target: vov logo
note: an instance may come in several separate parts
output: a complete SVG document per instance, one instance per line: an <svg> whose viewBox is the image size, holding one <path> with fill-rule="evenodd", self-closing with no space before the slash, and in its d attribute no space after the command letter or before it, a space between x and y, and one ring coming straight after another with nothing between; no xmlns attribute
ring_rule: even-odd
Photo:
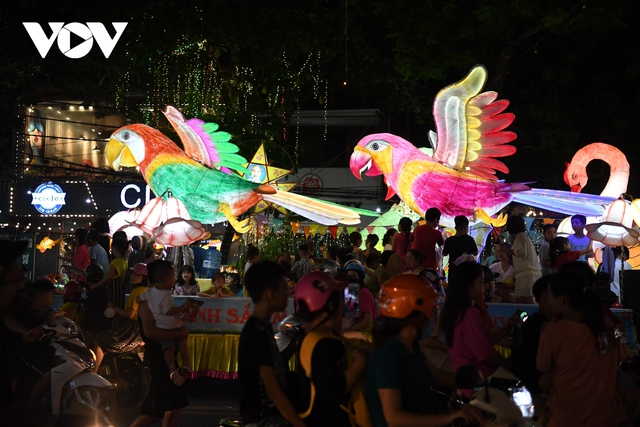
<svg viewBox="0 0 640 427"><path fill-rule="evenodd" d="M39 23L35 22L22 22L42 58L46 57L54 42L57 38L58 49L67 57L73 59L83 58L92 50L94 38L106 58L110 58L109 57L127 25L127 22L113 22L112 24L116 32L115 36L112 38L102 23L96 22L87 22L86 25L78 22L73 22L66 24L63 22L52 22L48 23L53 35L47 36ZM71 33L83 40L73 48L71 45Z"/></svg>

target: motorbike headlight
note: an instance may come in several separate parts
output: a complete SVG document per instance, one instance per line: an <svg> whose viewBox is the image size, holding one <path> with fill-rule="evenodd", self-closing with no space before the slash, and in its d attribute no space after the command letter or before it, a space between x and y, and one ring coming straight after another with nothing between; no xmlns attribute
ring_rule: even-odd
<svg viewBox="0 0 640 427"><path fill-rule="evenodd" d="M523 387L519 387L511 389L511 399L520 410L522 412L522 416L526 418L532 418L534 415L534 406L531 394L526 387L522 386Z"/></svg>
<svg viewBox="0 0 640 427"><path fill-rule="evenodd" d="M67 352L74 361L82 366L84 370L93 370L95 367L95 361L93 360L84 359L77 354L70 350L66 349Z"/></svg>

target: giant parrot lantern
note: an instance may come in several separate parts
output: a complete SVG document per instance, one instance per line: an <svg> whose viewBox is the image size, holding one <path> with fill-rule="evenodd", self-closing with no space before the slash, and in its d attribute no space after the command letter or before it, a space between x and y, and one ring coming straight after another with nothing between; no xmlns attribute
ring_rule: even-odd
<svg viewBox="0 0 640 427"><path fill-rule="evenodd" d="M356 224L360 222L359 214L351 209L280 190L275 186L251 182L231 172L230 168L244 171L245 159L237 154L239 148L230 142L231 135L217 130L218 125L197 119L185 120L181 113L170 105L163 112L181 139L184 146L184 151L158 130L142 124L127 125L118 129L112 134L105 151L110 166L117 170L121 167L139 167L141 174L156 195L165 197L170 194L184 203L192 219L208 225L228 220L239 233L248 231L248 220L238 221L235 217L245 212L262 200L277 204L319 223L327 225L342 224Z"/></svg>
<svg viewBox="0 0 640 427"><path fill-rule="evenodd" d="M363 171L369 176L383 175L388 188L387 199L395 194L416 212L423 216L428 208L435 207L440 209L444 217L453 218L458 215L463 215L474 221L482 221L500 225L492 216L512 201L519 202L562 213L571 214L581 213L587 216L601 216L605 206L613 202L616 198L542 189L532 189L522 183L507 183L496 178L495 171L508 172L508 167L496 158L512 155L517 149L508 143L516 139L516 134L505 130L514 120L514 114L503 112L510 103L506 100L496 101L498 94L494 92L481 92L487 78L487 71L482 65L476 65L464 79L441 90L435 98L433 110L437 133L430 132L429 138L434 150L432 157L401 137L392 134L384 133L369 135L360 140L350 158L350 167L353 174L360 179Z"/></svg>

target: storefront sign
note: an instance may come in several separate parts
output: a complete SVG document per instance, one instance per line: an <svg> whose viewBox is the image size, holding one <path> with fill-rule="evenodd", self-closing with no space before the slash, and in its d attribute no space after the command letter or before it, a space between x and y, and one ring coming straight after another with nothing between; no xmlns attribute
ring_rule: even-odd
<svg viewBox="0 0 640 427"><path fill-rule="evenodd" d="M66 193L62 190L60 186L52 182L47 182L38 186L34 192L32 192L32 200L31 204L36 208L36 210L42 214L48 215L57 213L65 204L65 199Z"/></svg>
<svg viewBox="0 0 640 427"><path fill-rule="evenodd" d="M152 193L150 187L147 185L145 185L145 200L142 204L141 196L142 190L139 185L135 184L128 184L124 187L123 187L120 193L120 200L123 206L127 209L131 209L139 207L142 205L147 203L152 197Z"/></svg>

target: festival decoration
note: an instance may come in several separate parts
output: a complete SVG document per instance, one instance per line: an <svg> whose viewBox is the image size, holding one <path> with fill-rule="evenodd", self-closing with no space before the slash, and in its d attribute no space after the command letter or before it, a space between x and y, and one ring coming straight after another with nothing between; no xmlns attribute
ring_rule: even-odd
<svg viewBox="0 0 640 427"><path fill-rule="evenodd" d="M245 178L252 182L263 184L274 183L278 189L282 191L289 191L295 187L297 183L275 183L279 179L292 173L294 171L270 166L266 154L263 142L256 152L250 162L243 165L250 173L241 173ZM258 213L268 209L274 209L285 215L287 214L286 208L265 200L261 200L254 208L254 212Z"/></svg>
<svg viewBox="0 0 640 427"><path fill-rule="evenodd" d="M219 132L216 123L205 123L198 119L185 120L181 113L169 105L163 112L180 137L185 148L183 151L167 137L155 129L142 124L135 124L121 127L113 133L105 151L110 166L116 170L123 166L137 166L148 184L155 194L165 194L170 190L175 196L184 202L192 218L201 222L213 224L227 220L239 232L248 231L248 220L238 221L235 217L245 212L262 200L278 204L316 222L329 225L341 223L348 224L359 224L360 215L351 209L280 190L276 186L254 183L230 172L230 168L248 174L244 166L246 160L237 154L238 147L229 142L231 135L225 132Z"/></svg>
<svg viewBox="0 0 640 427"><path fill-rule="evenodd" d="M577 151L570 163L566 163L566 169L564 173L564 180L571 188L571 192L581 192L586 185L588 180L586 166L593 160L599 159L607 163L610 167L610 177L604 189L601 193L601 196L612 197L618 198L627 191L630 167L625 155L617 148L611 145L599 142L595 142L588 145Z"/></svg>
<svg viewBox="0 0 640 427"><path fill-rule="evenodd" d="M475 221L481 218L496 226L501 223L490 218L510 202L514 201L566 214L582 214L586 216L601 216L604 207L616 199L609 197L542 189L532 189L521 183L508 183L497 180L496 171L508 173L508 167L496 158L512 155L516 150L510 143L516 139L515 133L505 130L514 120L514 114L503 112L509 104L507 100L496 101L498 93L492 92L479 93L487 80L487 70L479 64L461 81L445 88L438 93L434 102L433 113L438 133L430 132L429 137L434 150L432 157L402 138L392 134L385 133L369 135L359 141L350 159L350 167L353 174L360 179L363 170L367 176L384 175L385 182L388 186L387 199L396 194L413 210L422 216L429 207L438 207L444 217L452 218L458 215L463 215Z"/></svg>
<svg viewBox="0 0 640 427"><path fill-rule="evenodd" d="M601 222L586 225L585 229L589 238L594 241L599 242L607 246L632 246L638 243L638 238L640 234L637 230L631 228L632 222L631 209L624 199L618 199L608 206Z"/></svg>
<svg viewBox="0 0 640 427"><path fill-rule="evenodd" d="M199 221L191 220L189 213L185 206L181 201L169 194L166 202L160 197L155 198L146 203L141 210L122 211L114 215L110 221L110 227L112 231L118 231L113 228L119 226L118 230L130 231L135 228L139 233L154 237L156 243L167 247L187 245L203 238L208 234ZM131 232L133 237L136 232Z"/></svg>
<svg viewBox="0 0 640 427"><path fill-rule="evenodd" d="M110 231L109 236L118 231L123 231L127 234L127 239L130 240L135 236L142 236L149 237L150 234L139 228L130 224L135 222L141 211L140 209L130 209L132 210L118 212L109 218L109 225Z"/></svg>
<svg viewBox="0 0 640 427"><path fill-rule="evenodd" d="M45 236L36 246L36 250L37 249L42 253L43 253L47 250L51 249L56 245L62 242L61 238L54 240L49 237L50 236Z"/></svg>

